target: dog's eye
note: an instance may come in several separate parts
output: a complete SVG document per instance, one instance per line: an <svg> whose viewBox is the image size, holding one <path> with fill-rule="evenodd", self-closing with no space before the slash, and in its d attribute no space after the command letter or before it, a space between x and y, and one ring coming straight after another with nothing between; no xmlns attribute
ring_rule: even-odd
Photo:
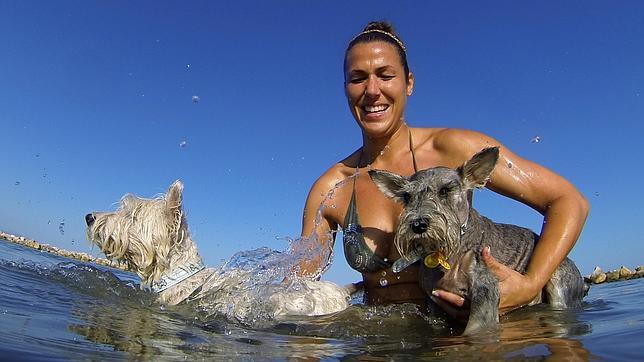
<svg viewBox="0 0 644 362"><path fill-rule="evenodd" d="M402 196L403 200L403 201L405 204L409 202L411 198L411 196L408 192L404 192Z"/></svg>
<svg viewBox="0 0 644 362"><path fill-rule="evenodd" d="M442 187L439 191L439 196L444 197L446 197L448 194L450 190L448 187Z"/></svg>

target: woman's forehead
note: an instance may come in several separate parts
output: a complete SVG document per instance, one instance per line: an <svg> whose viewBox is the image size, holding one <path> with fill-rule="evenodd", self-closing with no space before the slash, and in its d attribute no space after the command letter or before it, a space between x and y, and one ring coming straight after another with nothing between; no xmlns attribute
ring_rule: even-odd
<svg viewBox="0 0 644 362"><path fill-rule="evenodd" d="M372 41L365 43L358 43L351 48L347 54L347 70L357 66L358 67L366 65L381 66L392 65L390 66L400 65L397 52L393 45L383 41Z"/></svg>

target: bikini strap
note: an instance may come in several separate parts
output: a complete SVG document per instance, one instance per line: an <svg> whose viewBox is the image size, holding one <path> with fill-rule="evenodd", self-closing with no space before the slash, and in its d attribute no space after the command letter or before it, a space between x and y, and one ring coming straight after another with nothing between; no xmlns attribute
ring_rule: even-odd
<svg viewBox="0 0 644 362"><path fill-rule="evenodd" d="M356 193L356 180L358 176L359 172L359 167L362 157L362 149L360 155L356 168L356 171L354 176L352 193L349 205L345 214L344 225L346 231L359 231L360 227L357 210Z"/></svg>
<svg viewBox="0 0 644 362"><path fill-rule="evenodd" d="M408 127L409 141L409 147L412 157L414 172L418 172L417 162L416 161L413 144L412 139L411 128Z"/></svg>

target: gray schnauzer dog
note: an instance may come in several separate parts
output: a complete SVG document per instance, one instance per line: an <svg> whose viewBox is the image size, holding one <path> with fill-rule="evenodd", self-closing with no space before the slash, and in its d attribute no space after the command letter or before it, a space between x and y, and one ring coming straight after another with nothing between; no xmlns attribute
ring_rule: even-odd
<svg viewBox="0 0 644 362"><path fill-rule="evenodd" d="M299 315L324 315L347 309L352 289L348 287L342 287L326 281L305 280L293 277L288 283L253 281L259 277L253 271L242 268L206 268L189 231L182 203L183 184L176 180L163 195L149 200L128 194L122 198L118 210L113 212L94 212L86 215L87 238L99 247L108 258L126 262L130 269L140 277L142 285L158 295L158 302L169 305L210 298L210 305L217 305L228 314L240 320L257 311L257 296L261 296L263 312L271 318ZM258 293L241 286L250 284L263 289L264 293Z"/></svg>
<svg viewBox="0 0 644 362"><path fill-rule="evenodd" d="M484 187L489 178L499 157L498 147L491 147L480 151L459 168L436 167L422 170L407 178L387 171L369 170L370 177L385 195L404 206L396 232L394 242L402 258L392 268L397 271L424 257L424 265L421 269L421 287L430 295L434 288L442 289L459 295L470 302L470 314L464 334L471 334L480 330L497 326L498 322L499 292L498 281L480 258L484 246L490 246L492 255L502 263L524 274L539 236L528 229L513 225L496 223L481 215L469 205L471 189ZM531 304L545 302L558 309L580 307L582 299L588 289L578 269L570 259L566 258L556 270L542 292Z"/></svg>

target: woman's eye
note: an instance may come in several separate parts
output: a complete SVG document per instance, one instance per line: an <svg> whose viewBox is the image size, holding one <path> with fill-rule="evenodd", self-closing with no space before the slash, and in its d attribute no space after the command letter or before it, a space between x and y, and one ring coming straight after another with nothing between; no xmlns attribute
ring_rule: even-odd
<svg viewBox="0 0 644 362"><path fill-rule="evenodd" d="M362 82L367 78L363 77L352 77L354 78L350 78L349 82L353 84L357 84Z"/></svg>

